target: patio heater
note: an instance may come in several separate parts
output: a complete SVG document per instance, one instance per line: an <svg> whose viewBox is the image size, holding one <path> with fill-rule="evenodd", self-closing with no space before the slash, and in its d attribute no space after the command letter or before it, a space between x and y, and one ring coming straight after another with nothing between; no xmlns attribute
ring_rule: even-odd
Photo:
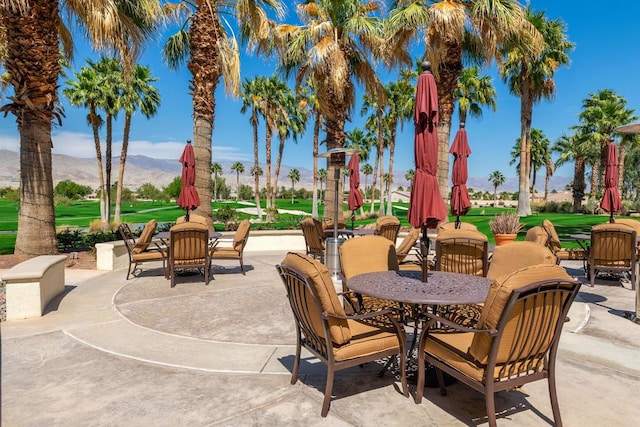
<svg viewBox="0 0 640 427"><path fill-rule="evenodd" d="M339 184L341 177L341 170L345 163L346 156L358 153L358 150L342 148L333 148L324 153L316 155L319 157L328 159L327 170L330 166L334 166L334 183L333 236L325 240L326 255L325 253L325 263L333 279L337 279L341 271L341 267L339 257L339 246L346 240L343 238L339 238L337 233L338 227L339 199L338 194L339 188Z"/></svg>
<svg viewBox="0 0 640 427"><path fill-rule="evenodd" d="M640 324L640 284L636 283L632 284L635 288L636 295L635 304L635 312L625 312L624 317L629 319L636 324ZM614 132L625 135L636 135L640 134L640 123L634 123L626 125L620 126L614 129Z"/></svg>

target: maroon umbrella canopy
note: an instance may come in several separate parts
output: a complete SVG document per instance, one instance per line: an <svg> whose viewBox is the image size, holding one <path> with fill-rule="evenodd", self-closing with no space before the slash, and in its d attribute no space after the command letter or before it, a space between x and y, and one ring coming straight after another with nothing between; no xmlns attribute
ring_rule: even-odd
<svg viewBox="0 0 640 427"><path fill-rule="evenodd" d="M357 209L363 205L363 199L361 194L359 190L360 176L359 167L359 155L360 154L356 153L352 155L348 164L348 168L350 173L349 182L348 209L353 210Z"/></svg>
<svg viewBox="0 0 640 427"><path fill-rule="evenodd" d="M434 77L427 68L431 65L423 65L424 72L418 78L414 116L415 134L415 163L416 167L408 212L408 220L414 228L432 228L447 217L447 210L446 205L440 193L436 176L437 170L438 142L436 126L438 121L438 107L437 90Z"/></svg>
<svg viewBox="0 0 640 427"><path fill-rule="evenodd" d="M621 209L621 202L617 187L618 185L618 162L617 147L614 141L610 141L607 148L605 175L605 190L600 205L603 210L610 213L610 221L613 222L613 214Z"/></svg>
<svg viewBox="0 0 640 427"><path fill-rule="evenodd" d="M190 141L187 141L187 144L179 160L182 164L182 186L181 191L177 200L177 204L186 211L186 217L188 222L189 210L197 208L200 204L199 196L195 186L195 157L193 147Z"/></svg>
<svg viewBox="0 0 640 427"><path fill-rule="evenodd" d="M452 169L452 185L453 183L450 205L450 213L458 217L455 223L459 223L459 216L464 215L468 212L471 206L466 185L466 182L468 178L467 159L471 152L468 142L467 134L462 123L455 137L449 153L455 156Z"/></svg>

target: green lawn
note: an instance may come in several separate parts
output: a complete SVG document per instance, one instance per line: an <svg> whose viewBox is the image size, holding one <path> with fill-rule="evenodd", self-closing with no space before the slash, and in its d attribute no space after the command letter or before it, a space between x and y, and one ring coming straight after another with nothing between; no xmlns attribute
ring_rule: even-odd
<svg viewBox="0 0 640 427"><path fill-rule="evenodd" d="M549 219L554 225L561 239L566 240L567 247L574 247L578 244L571 241L570 235L577 233L588 233L592 225L607 222L607 216L595 215L548 213L542 213L521 218L521 222L525 225L524 230L518 235L518 240L523 240L527 229L541 224L544 219ZM174 222L177 217L184 215L184 211L172 202L151 202L143 201L131 206L123 206L122 221L133 224L142 224L154 218L159 222ZM69 206L60 206L56 208L56 225L60 230L66 227L75 228L88 228L90 223L99 218L99 201L81 201ZM0 232L8 232L8 234L0 234L0 254L8 254L13 252L18 213L16 204L0 199ZM312 208L312 200L296 200L292 204L290 199L281 199L277 201L277 206L280 211L278 223L266 225L255 225L255 229L264 228L279 229L296 228L298 223L306 215L283 213L284 210L301 211L311 214ZM488 236L490 243L494 242L488 225L489 219L498 214L516 209L485 207L473 207L466 216L461 217L461 221L475 224L480 231ZM408 203L394 203L393 214L399 218L403 226L409 226L406 216ZM249 204L232 202L214 202L211 207L215 210L223 206L228 206L234 209L251 208ZM370 219L359 219L354 222L356 227L375 222L375 218ZM238 219L253 218L256 217L246 213L238 212ZM349 219L350 212L344 212L348 227L352 226ZM366 203L363 209L365 213L369 212L370 205ZM319 207L321 217L323 213L323 205ZM222 225L216 224L218 230L223 230ZM449 220L454 221L455 217L449 215ZM361 213L359 208L355 214Z"/></svg>

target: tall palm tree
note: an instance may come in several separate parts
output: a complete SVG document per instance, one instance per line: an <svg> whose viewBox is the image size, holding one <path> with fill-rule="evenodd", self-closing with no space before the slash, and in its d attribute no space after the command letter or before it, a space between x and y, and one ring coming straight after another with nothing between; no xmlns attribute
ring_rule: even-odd
<svg viewBox="0 0 640 427"><path fill-rule="evenodd" d="M529 158L530 164L527 169L530 171L530 183L531 181L530 191L532 195L536 193L537 171L547 165L550 155L549 148L550 142L542 130L536 128L532 128L530 133L529 140L531 145ZM510 161L510 165L516 164L516 171L520 170L521 139L518 138L511 152L512 161Z"/></svg>
<svg viewBox="0 0 640 427"><path fill-rule="evenodd" d="M362 83L366 91L384 97L383 87L370 60L370 54L379 52L382 43L380 22L376 15L380 10L380 4L373 2L363 2L359 0L329 1L310 1L302 2L297 8L301 25L281 25L275 28L279 50L279 62L282 69L288 74L295 74L298 85L309 79L315 82L319 110L323 118L327 149L342 147L344 143L344 127L349 111L356 102L354 80ZM334 199L337 198L338 207L342 205L342 200L334 192L335 168L343 165L330 164L328 178L331 182L325 196L325 217L332 218ZM343 209L338 209L340 216Z"/></svg>
<svg viewBox="0 0 640 427"><path fill-rule="evenodd" d="M279 143L274 176L274 185L273 204L275 207L275 201L281 164L286 140L290 137L297 143L298 137L306 131L307 115L306 103L302 100L295 97L291 91L288 89L281 94L281 105L280 114L277 118L277 130L279 138Z"/></svg>
<svg viewBox="0 0 640 427"><path fill-rule="evenodd" d="M489 176L489 180L492 184L494 188L494 202L498 201L497 200L497 188L503 184L504 184L505 180L504 176L500 171L496 170L496 171L491 172Z"/></svg>
<svg viewBox="0 0 640 427"><path fill-rule="evenodd" d="M236 203L239 199L239 177L241 173L244 173L245 169L243 164L241 162L237 161L233 163L231 167L231 171L236 173L237 182L236 189Z"/></svg>
<svg viewBox="0 0 640 427"><path fill-rule="evenodd" d="M217 162L215 162L211 164L211 172L214 176L214 181L213 185L214 185L213 189L214 193L214 200L218 200L218 177L222 175L223 171L221 164ZM258 207L258 211L260 211L259 209Z"/></svg>
<svg viewBox="0 0 640 427"><path fill-rule="evenodd" d="M147 119L155 115L160 104L160 95L158 90L151 83L159 80L152 76L150 68L137 64L134 68L130 77L123 76L122 81L122 92L119 100L120 106L125 112L125 118L122 144L117 182L116 197L114 215L114 221L118 224L120 223L122 192L124 177L125 166L127 155L132 116L138 109Z"/></svg>
<svg viewBox="0 0 640 427"><path fill-rule="evenodd" d="M252 170L257 171L259 167L259 144L258 131L259 119L258 112L262 104L262 89L266 83L266 78L262 77L256 77L251 80L247 79L242 83L242 87L240 95L242 102L241 113L245 113L249 107L251 111L250 121L253 132L253 146L254 164ZM255 200L259 220L262 221L262 213L260 199L259 176L253 173L254 179L254 202Z"/></svg>
<svg viewBox="0 0 640 427"><path fill-rule="evenodd" d="M583 100L583 109L579 116L580 123L582 128L581 132L586 139L597 151L599 155L593 160L592 169L592 195L595 190L599 191L602 187L601 182L600 171L603 166L606 159L606 148L615 128L621 125L630 123L637 119L634 115L634 110L628 108L626 99L610 89L603 89Z"/></svg>
<svg viewBox="0 0 640 427"><path fill-rule="evenodd" d="M374 173L372 186L375 192L376 182L380 178L380 200L379 215L383 215L384 205L384 194L385 194L383 182L384 176L384 149L388 144L388 139L385 139L385 126L388 122L385 117L385 113L387 106L386 91L384 99L374 94L365 93L362 98L362 104L361 115L364 115L372 111L366 120L365 125L366 129L372 134L377 135L376 154L376 162L374 165ZM372 200L371 213L374 213L374 204Z"/></svg>
<svg viewBox="0 0 640 427"><path fill-rule="evenodd" d="M544 12L534 12L527 6L526 13L526 20L536 28L543 38L542 51L533 53L524 47L520 39L514 38L502 48L504 62L500 68L501 75L512 93L520 97L521 117L521 140L520 155L518 215L523 216L531 214L529 191L531 144L530 138L533 106L542 99L552 99L556 91L555 83L553 77L556 71L560 66L569 64L569 53L575 45L567 39L565 23L559 19L553 20L547 19Z"/></svg>
<svg viewBox="0 0 640 427"><path fill-rule="evenodd" d="M409 186L409 190L412 186L415 175L415 170L413 169L408 169L404 176L406 180L410 182Z"/></svg>
<svg viewBox="0 0 640 427"><path fill-rule="evenodd" d="M454 92L454 98L458 103L459 120L461 124L466 123L468 113L473 117L482 117L482 106L488 106L495 112L497 108L496 99L496 91L490 76L480 76L478 67L473 66L471 67L465 67L462 71L459 78L457 87Z"/></svg>
<svg viewBox="0 0 640 427"><path fill-rule="evenodd" d="M319 188L321 195L322 195L324 183L325 185L327 178L327 172L325 168L320 168L318 171L318 179L320 186L320 190ZM320 201L324 200L324 197L320 197Z"/></svg>
<svg viewBox="0 0 640 427"><path fill-rule="evenodd" d="M195 186L203 202L194 212L211 219L211 176L208 170L212 161L212 133L215 116L215 94L220 78L223 78L226 91L233 96L237 96L240 84L240 55L234 31L229 24L233 19L237 23L241 37L250 47L259 46L268 38L271 25L267 15L267 10L272 11L280 18L284 12L282 4L279 0L217 0L199 1L182 0L175 2L165 2L164 7L166 12L182 24L178 31L167 39L164 49L164 56L170 68L176 69L185 61L192 76L190 83L192 97L194 124L194 149L196 161L196 181Z"/></svg>
<svg viewBox="0 0 640 427"><path fill-rule="evenodd" d="M298 169L294 168L292 168L289 172L287 176L291 181L292 186L291 201L292 205L294 203L295 187L295 183L300 181L300 173Z"/></svg>
<svg viewBox="0 0 640 427"><path fill-rule="evenodd" d="M397 81L389 83L385 88L389 107L387 114L387 119L389 122L389 166L388 170L389 176L389 189L393 184L393 171L395 144L398 124L402 132L404 123L409 121L413 116L415 97L415 90L413 85L407 78L402 78ZM392 215L392 210L391 195L388 191L387 215Z"/></svg>
<svg viewBox="0 0 640 427"><path fill-rule="evenodd" d="M439 143L438 162L438 180L441 194L448 194L449 148L451 121L454 109L454 95L463 67L463 57L477 63L488 63L499 56L497 48L505 41L514 37L526 42L534 52L540 51L541 37L526 19L519 0L474 0L464 1L438 0L430 1L398 0L396 9L392 10L390 16L390 26L405 36L425 34L426 57L432 64L432 71L436 80L439 103L439 119L437 130Z"/></svg>
<svg viewBox="0 0 640 427"><path fill-rule="evenodd" d="M73 46L70 32L62 17L69 17L69 22L77 26L94 47L102 51L114 51L120 56L126 69L131 69L131 59L153 29L159 12L159 2L155 0L141 0L134 3L111 0L96 2L86 2L81 0L53 1L3 0L0 4L0 33L6 34L6 55L0 56L0 64L10 76L10 80L14 93L7 99L11 102L0 107L0 113L15 115L20 136L20 210L18 216L18 228L14 253L21 258L54 253L58 251L55 227L51 149L51 129L53 120L61 124L61 112L58 95L58 79L61 61L61 45L66 58L72 58Z"/></svg>

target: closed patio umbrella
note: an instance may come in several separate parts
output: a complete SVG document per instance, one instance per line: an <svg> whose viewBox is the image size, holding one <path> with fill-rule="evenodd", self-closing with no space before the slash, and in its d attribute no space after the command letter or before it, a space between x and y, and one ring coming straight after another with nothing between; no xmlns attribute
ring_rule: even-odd
<svg viewBox="0 0 640 427"><path fill-rule="evenodd" d="M434 78L430 71L431 65L427 60L422 65L423 71L418 79L414 115L415 134L414 139L415 161L416 166L407 218L413 227L422 229L421 248L423 259L423 281L427 280L426 262L428 246L427 228L433 228L448 216L446 205L440 193L436 176L438 158L438 141L436 128L439 116L438 109L437 89Z"/></svg>
<svg viewBox="0 0 640 427"><path fill-rule="evenodd" d="M618 162L617 147L615 143L612 139L607 146L607 151L605 173L605 190L600 205L603 210L610 213L610 223L614 222L613 214L621 209L621 202L619 193L617 188L618 184Z"/></svg>
<svg viewBox="0 0 640 427"><path fill-rule="evenodd" d="M200 204L199 196L195 186L195 157L193 147L190 140L188 141L179 160L183 167L181 180L182 186L177 202L180 207L186 211L185 219L189 222L189 210L197 208Z"/></svg>
<svg viewBox="0 0 640 427"><path fill-rule="evenodd" d="M465 124L461 123L460 128L455 137L449 152L454 156L454 160L452 170L452 189L450 205L450 211L452 215L456 215L456 228L460 228L460 222L459 215L465 215L470 210L471 205L466 184L468 178L467 159L471 152L468 142L467 132L464 128Z"/></svg>
<svg viewBox="0 0 640 427"><path fill-rule="evenodd" d="M359 154L356 153L352 154L348 164L349 174L349 184L348 207L352 212L351 215L351 220L352 230L354 227L354 218L355 216L354 211L363 205L363 199L359 189L360 178L359 165Z"/></svg>

